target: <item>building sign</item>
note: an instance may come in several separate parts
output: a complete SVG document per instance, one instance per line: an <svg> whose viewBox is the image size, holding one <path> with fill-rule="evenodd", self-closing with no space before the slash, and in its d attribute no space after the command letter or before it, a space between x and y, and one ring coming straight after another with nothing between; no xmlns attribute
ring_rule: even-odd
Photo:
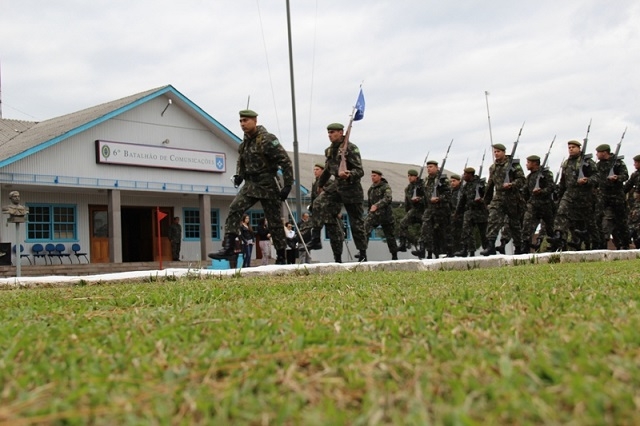
<svg viewBox="0 0 640 426"><path fill-rule="evenodd" d="M226 171L226 157L224 153L215 152L172 148L167 147L117 142L96 140L96 163L101 164L112 164L190 170L221 173Z"/></svg>

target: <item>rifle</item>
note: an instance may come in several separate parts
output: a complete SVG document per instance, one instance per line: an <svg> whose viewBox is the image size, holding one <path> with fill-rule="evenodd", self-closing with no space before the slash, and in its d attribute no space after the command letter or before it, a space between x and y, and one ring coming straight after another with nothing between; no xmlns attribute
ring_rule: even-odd
<svg viewBox="0 0 640 426"><path fill-rule="evenodd" d="M554 137L546 154L543 163L540 168L540 169L536 178L536 182L534 187L534 191L540 189L540 179L542 174L546 169L546 167L550 153L551 150L556 139L556 135L554 135Z"/></svg>
<svg viewBox="0 0 640 426"><path fill-rule="evenodd" d="M509 163L505 173L505 177L504 182L506 184L511 183L509 174L514 163L514 158L517 148L522 131L525 123L523 121L523 124L519 132L517 139L514 143L511 154L510 153Z"/></svg>
<svg viewBox="0 0 640 426"><path fill-rule="evenodd" d="M482 181L481 177L483 169L483 166L485 158L486 150L483 153L482 162L481 160L481 165L478 172L478 180L476 184L475 191L475 199L481 198L479 191Z"/></svg>
<svg viewBox="0 0 640 426"><path fill-rule="evenodd" d="M424 169L428 160L429 154L431 152L428 152L425 158L422 166L420 169L420 170L416 184L414 184L413 194L412 198L415 199L417 196L417 185L419 185L420 180L421 180Z"/></svg>
<svg viewBox="0 0 640 426"><path fill-rule="evenodd" d="M444 158L441 166L436 177L432 194L431 198L436 198L437 196L437 187L438 187L440 183L440 179L442 175L442 172L444 169L449 152L453 142L453 138L449 145Z"/></svg>
<svg viewBox="0 0 640 426"><path fill-rule="evenodd" d="M609 172L608 177L611 177L615 175L614 170L615 164L618 159L622 159L625 157L623 156L619 156L619 151L621 147L622 140L623 140L626 133L627 128L626 127L619 142L617 145L616 150L613 156L611 168Z"/></svg>
<svg viewBox="0 0 640 426"><path fill-rule="evenodd" d="M559 179L563 169L563 165L565 161L565 158L563 158L560 164L560 168L554 179L554 191L552 195L552 199L557 202L559 197L558 190L559 192L558 183Z"/></svg>
<svg viewBox="0 0 640 426"><path fill-rule="evenodd" d="M580 156L581 156L581 159L578 171L578 180L585 177L583 169L586 164L588 160L592 158L592 154L586 154L587 145L588 141L588 137L590 129L592 123L592 119L590 119L586 135L583 141L584 142L582 148Z"/></svg>

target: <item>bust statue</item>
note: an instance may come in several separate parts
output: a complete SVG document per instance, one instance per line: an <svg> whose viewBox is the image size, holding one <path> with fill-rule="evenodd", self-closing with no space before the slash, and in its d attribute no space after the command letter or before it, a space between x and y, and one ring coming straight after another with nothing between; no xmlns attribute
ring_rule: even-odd
<svg viewBox="0 0 640 426"><path fill-rule="evenodd" d="M9 214L11 218L17 216L22 217L26 216L29 212L28 208L20 204L20 195L18 191L12 191L8 194L12 204L7 205L2 208L3 214Z"/></svg>

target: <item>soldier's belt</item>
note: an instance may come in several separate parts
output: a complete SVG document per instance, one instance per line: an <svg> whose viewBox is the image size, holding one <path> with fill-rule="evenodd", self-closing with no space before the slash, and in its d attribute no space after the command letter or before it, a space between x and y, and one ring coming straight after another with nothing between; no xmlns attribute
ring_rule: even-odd
<svg viewBox="0 0 640 426"><path fill-rule="evenodd" d="M245 178L245 179L253 181L259 181L265 179L270 179L277 174L276 173L275 171L273 172L253 173L246 173Z"/></svg>

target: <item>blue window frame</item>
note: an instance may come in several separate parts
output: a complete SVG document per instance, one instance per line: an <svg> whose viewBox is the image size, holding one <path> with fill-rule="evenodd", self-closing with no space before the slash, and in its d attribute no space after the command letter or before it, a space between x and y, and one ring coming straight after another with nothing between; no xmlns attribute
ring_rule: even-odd
<svg viewBox="0 0 640 426"><path fill-rule="evenodd" d="M183 210L184 221L183 219L183 236L185 241L192 241L200 239L200 224L199 209L185 208Z"/></svg>
<svg viewBox="0 0 640 426"><path fill-rule="evenodd" d="M77 241L77 209L75 205L52 204L28 204L29 212L27 226L27 233L26 238L28 242L53 241L67 242L70 241Z"/></svg>
<svg viewBox="0 0 640 426"><path fill-rule="evenodd" d="M211 230L212 240L219 240L221 239L220 232L220 213L219 209L211 209L210 215L211 217Z"/></svg>
<svg viewBox="0 0 640 426"><path fill-rule="evenodd" d="M257 230L260 220L265 217L265 214L263 210L250 210L246 212L249 215L250 219L250 224L252 228L252 229Z"/></svg>

